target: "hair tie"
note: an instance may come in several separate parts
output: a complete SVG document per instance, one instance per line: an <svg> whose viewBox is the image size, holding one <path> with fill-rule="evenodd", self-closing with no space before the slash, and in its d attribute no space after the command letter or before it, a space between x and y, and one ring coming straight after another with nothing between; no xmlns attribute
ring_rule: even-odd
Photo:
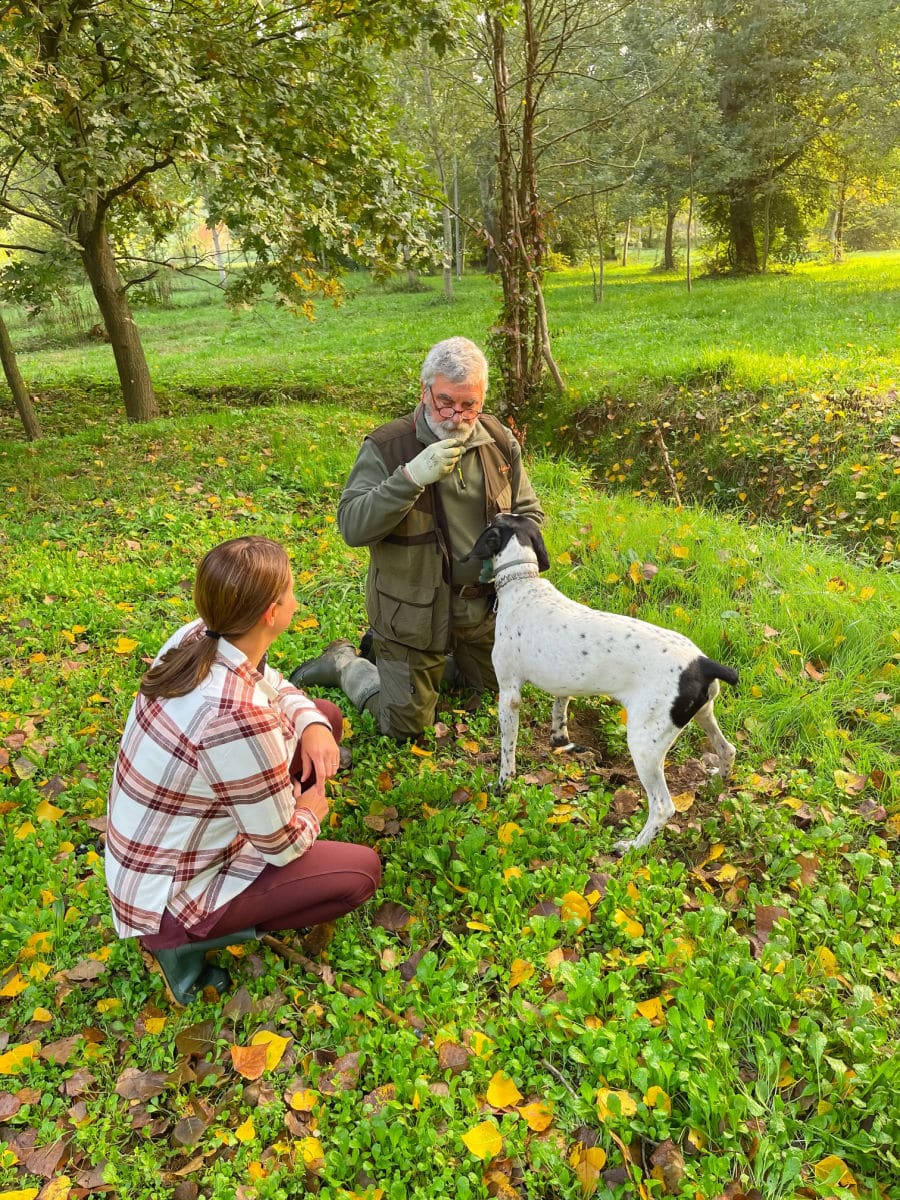
<svg viewBox="0 0 900 1200"><path fill-rule="evenodd" d="M204 632L206 637L213 639L218 639L224 636L220 633L207 629Z"/></svg>

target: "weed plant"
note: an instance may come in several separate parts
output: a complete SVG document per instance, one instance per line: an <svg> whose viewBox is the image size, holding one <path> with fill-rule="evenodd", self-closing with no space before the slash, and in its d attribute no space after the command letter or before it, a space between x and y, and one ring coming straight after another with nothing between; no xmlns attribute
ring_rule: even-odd
<svg viewBox="0 0 900 1200"><path fill-rule="evenodd" d="M192 614L189 586L200 554L221 539L252 531L280 539L292 552L300 602L293 627L273 648L273 664L286 671L336 637L362 633L365 555L342 544L333 519L338 493L370 415L327 404L193 415L144 427L93 426L51 442L3 446L0 720L4 837L0 905L0 1188L31 1197L45 1184L150 1200L188 1193L210 1200L316 1194L327 1199L517 1196L575 1200L584 1196L743 1195L884 1200L900 1179L895 1013L889 999L897 962L899 580L788 529L596 490L584 465L538 453L528 463L546 510L553 582L578 600L677 627L742 674L716 705L724 731L740 747L733 780L703 783L699 734L685 733L667 765L680 813L648 850L615 861L611 844L643 822L617 707L600 698L572 705L585 752L553 756L545 746L549 701L533 691L526 699L519 780L495 795L496 705L448 694L424 750L379 737L370 718L344 708L354 767L335 784L331 836L370 842L384 861L383 889L367 909L340 922L316 977L253 942L233 961L236 995L174 1011L132 942L114 938L104 892L99 832L113 757L140 674L165 637ZM237 1073L231 1051L273 1034L288 1045L255 1082Z"/></svg>

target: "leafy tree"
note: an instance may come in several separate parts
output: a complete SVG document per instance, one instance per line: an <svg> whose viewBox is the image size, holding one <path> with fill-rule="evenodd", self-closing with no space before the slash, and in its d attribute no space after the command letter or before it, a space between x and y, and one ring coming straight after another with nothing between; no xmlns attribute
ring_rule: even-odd
<svg viewBox="0 0 900 1200"><path fill-rule="evenodd" d="M116 0L40 0L0 6L0 208L56 235L82 262L112 343L129 419L144 420L157 412L152 384L119 263L124 242L139 222L160 237L175 226L180 208L166 179L176 174L198 194L206 194L212 221L225 221L241 240L252 263L237 290L246 299L273 281L284 299L302 306L314 291L332 287L332 268L347 257L382 260L413 235L420 215L407 196L405 165L383 118L379 76L384 52L425 30L436 45L445 37L439 0L248 0Z"/></svg>

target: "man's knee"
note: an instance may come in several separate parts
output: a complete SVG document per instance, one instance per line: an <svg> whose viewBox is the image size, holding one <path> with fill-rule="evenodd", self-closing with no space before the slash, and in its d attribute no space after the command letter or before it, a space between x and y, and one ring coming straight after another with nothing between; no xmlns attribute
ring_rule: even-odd
<svg viewBox="0 0 900 1200"><path fill-rule="evenodd" d="M381 732L398 740L419 736L426 726L433 724L437 698L437 688L443 665L442 656L431 656L421 665L404 658L391 658L379 650L377 663L380 681L379 704L379 720Z"/></svg>

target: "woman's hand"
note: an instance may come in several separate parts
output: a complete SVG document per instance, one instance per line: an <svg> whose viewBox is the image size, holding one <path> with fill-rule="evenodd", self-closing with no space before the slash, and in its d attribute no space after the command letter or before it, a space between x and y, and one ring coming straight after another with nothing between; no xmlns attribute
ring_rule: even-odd
<svg viewBox="0 0 900 1200"><path fill-rule="evenodd" d="M300 781L295 779L293 785L293 791L296 808L304 808L311 812L322 826L328 814L330 803L325 793L324 781L314 783L305 789L303 789Z"/></svg>
<svg viewBox="0 0 900 1200"><path fill-rule="evenodd" d="M330 728L324 724L316 723L307 726L300 738L300 753L301 763L300 778L304 780L314 780L316 785L322 786L324 795L324 780L336 776L339 766L339 750Z"/></svg>

